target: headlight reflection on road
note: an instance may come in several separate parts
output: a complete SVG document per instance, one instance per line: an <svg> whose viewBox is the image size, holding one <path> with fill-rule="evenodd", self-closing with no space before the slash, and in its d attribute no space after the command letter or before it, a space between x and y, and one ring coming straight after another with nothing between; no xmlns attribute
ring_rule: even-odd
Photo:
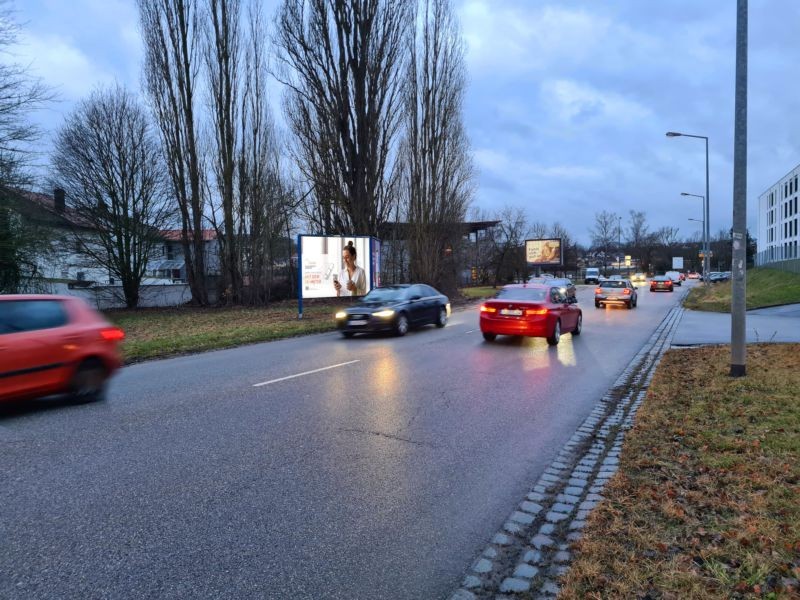
<svg viewBox="0 0 800 600"><path fill-rule="evenodd" d="M562 338L557 348L557 358L560 363L565 366L576 366L576 358L573 344L571 339L566 339Z"/></svg>

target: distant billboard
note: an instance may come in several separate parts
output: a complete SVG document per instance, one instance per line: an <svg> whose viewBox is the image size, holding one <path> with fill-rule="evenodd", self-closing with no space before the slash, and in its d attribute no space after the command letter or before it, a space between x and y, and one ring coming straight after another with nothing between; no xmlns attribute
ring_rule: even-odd
<svg viewBox="0 0 800 600"><path fill-rule="evenodd" d="M672 268L675 270L682 270L684 267L684 261L683 257L672 257Z"/></svg>
<svg viewBox="0 0 800 600"><path fill-rule="evenodd" d="M526 261L533 266L558 266L563 265L562 243L560 238L549 238L547 239L540 239L526 240L525 244L526 252Z"/></svg>
<svg viewBox="0 0 800 600"><path fill-rule="evenodd" d="M300 298L324 298L352 296L359 296L380 285L380 240L366 236L322 236L300 235L298 239L300 266ZM350 243L356 251L355 270L348 270L344 261L343 254Z"/></svg>

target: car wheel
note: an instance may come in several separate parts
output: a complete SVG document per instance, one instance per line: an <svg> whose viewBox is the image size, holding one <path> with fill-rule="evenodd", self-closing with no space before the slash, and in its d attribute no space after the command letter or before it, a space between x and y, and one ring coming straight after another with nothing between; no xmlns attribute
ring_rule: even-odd
<svg viewBox="0 0 800 600"><path fill-rule="evenodd" d="M633 308L633 304L632 300L629 300L626 304L626 308L629 310Z"/></svg>
<svg viewBox="0 0 800 600"><path fill-rule="evenodd" d="M107 371L103 364L97 359L88 359L79 365L71 379L69 388L72 401L78 404L100 401L104 399L105 395L106 382L108 375Z"/></svg>
<svg viewBox="0 0 800 600"><path fill-rule="evenodd" d="M597 301L595 301L595 306L596 308L600 308L600 303Z"/></svg>
<svg viewBox="0 0 800 600"><path fill-rule="evenodd" d="M549 345L554 346L558 344L560 340L561 331L560 320L557 320L555 324L554 329L552 336L546 338Z"/></svg>
<svg viewBox="0 0 800 600"><path fill-rule="evenodd" d="M445 307L441 307L439 311L438 317L436 322L436 326L440 328L444 327L447 322L447 312Z"/></svg>
<svg viewBox="0 0 800 600"><path fill-rule="evenodd" d="M495 340L497 336L493 333L483 332L483 339L490 342Z"/></svg>
<svg viewBox="0 0 800 600"><path fill-rule="evenodd" d="M572 332L573 336L577 336L581 334L582 328L582 314L579 314L577 320L576 325Z"/></svg>
<svg viewBox="0 0 800 600"><path fill-rule="evenodd" d="M407 332L409 328L409 324L408 319L405 313L400 313L396 320L395 327L395 332L397 336L404 336Z"/></svg>
<svg viewBox="0 0 800 600"><path fill-rule="evenodd" d="M354 334L354 332L350 331L342 331L341 333L344 338L352 338Z"/></svg>

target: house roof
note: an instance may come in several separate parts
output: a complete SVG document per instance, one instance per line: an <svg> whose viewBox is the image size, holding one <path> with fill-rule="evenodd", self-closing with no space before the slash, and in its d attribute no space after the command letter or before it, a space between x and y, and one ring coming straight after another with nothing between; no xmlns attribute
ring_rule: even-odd
<svg viewBox="0 0 800 600"><path fill-rule="evenodd" d="M66 206L60 211L56 209L54 197L51 195L24 190L16 189L10 189L9 191L20 200L27 201L30 205L47 212L50 217L55 217L57 221L62 221L64 225L69 225L83 228L94 229L94 225L87 219L81 215L73 208Z"/></svg>
<svg viewBox="0 0 800 600"><path fill-rule="evenodd" d="M161 234L166 241L181 241L182 230L178 229L172 230L161 230ZM204 229L202 232L202 237L203 241L212 241L217 239L217 232L213 229ZM189 238L192 239L192 235L189 231Z"/></svg>

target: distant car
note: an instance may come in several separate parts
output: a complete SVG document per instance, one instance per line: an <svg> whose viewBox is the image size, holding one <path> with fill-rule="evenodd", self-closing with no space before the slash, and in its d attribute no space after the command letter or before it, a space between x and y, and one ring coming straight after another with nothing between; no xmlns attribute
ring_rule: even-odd
<svg viewBox="0 0 800 600"><path fill-rule="evenodd" d="M667 271L664 275L670 278L674 285L680 286L682 281L681 278L680 273L676 271Z"/></svg>
<svg viewBox="0 0 800 600"><path fill-rule="evenodd" d="M686 276L685 273L681 272L679 274L679 278L681 282L685 281L686 280Z"/></svg>
<svg viewBox="0 0 800 600"><path fill-rule="evenodd" d="M647 279L645 273L639 272L640 273L635 273L631 278L631 282L635 284L638 283L646 283Z"/></svg>
<svg viewBox="0 0 800 600"><path fill-rule="evenodd" d="M486 341L493 341L499 335L535 337L545 337L549 345L558 345L562 333L571 333L575 336L580 335L582 328L582 311L577 305L576 299L567 297L560 286L540 284L507 285L499 291L495 298L485 301L480 308L480 329Z"/></svg>
<svg viewBox="0 0 800 600"><path fill-rule="evenodd" d="M448 297L427 284L405 284L388 286L375 288L361 298L353 305L335 314L336 325L343 336L348 338L358 333L385 331L392 331L399 336L405 335L410 328L433 324L440 328L445 326L450 315L451 309Z"/></svg>
<svg viewBox="0 0 800 600"><path fill-rule="evenodd" d="M570 298L575 299L574 302L577 302L576 295L576 287L570 279L566 278L558 278L550 276L545 276L541 277L532 277L528 279L528 284L539 284L551 286L560 286L562 291Z"/></svg>
<svg viewBox="0 0 800 600"><path fill-rule="evenodd" d="M595 290L595 307L598 308L611 304L623 304L629 309L636 307L638 303L638 296L636 287L630 280L624 279L614 280L610 279L608 280L601 280Z"/></svg>
<svg viewBox="0 0 800 600"><path fill-rule="evenodd" d="M690 279L700 279L700 274L696 272L690 272L687 274L687 278Z"/></svg>
<svg viewBox="0 0 800 600"><path fill-rule="evenodd" d="M726 281L730 279L730 272L711 272L709 275L709 280L711 283L715 283L723 281Z"/></svg>
<svg viewBox="0 0 800 600"><path fill-rule="evenodd" d="M599 268L589 267L586 271L584 279L584 283L587 284L597 283L601 277Z"/></svg>
<svg viewBox="0 0 800 600"><path fill-rule="evenodd" d="M24 400L59 394L68 394L77 402L97 401L103 399L107 380L122 365L118 346L125 336L123 330L112 325L79 298L49 295L6 295L0 298L0 401Z"/></svg>
<svg viewBox="0 0 800 600"><path fill-rule="evenodd" d="M660 275L651 279L650 284L650 292L661 291L665 291L674 292L674 285L672 279L664 275Z"/></svg>

